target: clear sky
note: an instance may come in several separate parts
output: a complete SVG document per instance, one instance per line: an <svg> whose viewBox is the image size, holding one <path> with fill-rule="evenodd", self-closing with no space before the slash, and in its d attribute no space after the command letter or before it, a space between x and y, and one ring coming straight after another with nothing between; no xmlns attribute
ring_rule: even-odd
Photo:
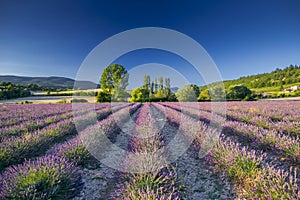
<svg viewBox="0 0 300 200"><path fill-rule="evenodd" d="M235 1L227 0L198 0L190 1L138 0L134 1L126 0L73 1L47 0L40 1L0 0L0 74L5 74L31 76L61 76L74 78L81 64L90 51L107 38L125 30L141 27L162 27L176 30L189 36L201 44L210 55L218 67L223 79L231 79L243 76L272 71L277 67L282 68L291 64L300 65L300 0L239 0ZM119 59L127 69L146 63L174 63L176 59L172 61L172 56L150 51L145 54L137 53L125 59ZM194 76L192 71L185 72L190 75L193 83L202 84L201 80ZM184 68L184 62L177 62L178 67Z"/></svg>

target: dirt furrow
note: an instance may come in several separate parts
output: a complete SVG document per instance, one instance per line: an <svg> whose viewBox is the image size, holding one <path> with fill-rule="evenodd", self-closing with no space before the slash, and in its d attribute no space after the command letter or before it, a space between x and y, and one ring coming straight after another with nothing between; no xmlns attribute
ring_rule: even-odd
<svg viewBox="0 0 300 200"><path fill-rule="evenodd" d="M196 150L192 144L186 152L181 155L172 165L176 167L177 170L178 180L183 183L184 187L182 194L182 199L194 200L205 199L233 199L234 197L233 191L229 182L226 177L220 174L213 172L212 168L205 163L205 159L200 159ZM153 112L157 120L162 128L162 134L167 145L173 140L175 136L178 132L178 128L169 124L163 114L159 112L156 108L152 107Z"/></svg>
<svg viewBox="0 0 300 200"><path fill-rule="evenodd" d="M79 197L74 198L73 200L106 200L111 199L111 193L115 190L117 182L117 178L119 171L115 169L111 168L100 162L98 162L95 168L91 169L84 168L82 171L83 181L84 185ZM134 128L134 120L138 112L137 110L132 116L131 119L124 123L120 129L122 130L115 139L114 144L118 147L126 151L128 147L128 142L130 138L130 134ZM113 151L118 149L113 149L109 154L111 155L106 155L107 159L108 158L113 156L118 153Z"/></svg>

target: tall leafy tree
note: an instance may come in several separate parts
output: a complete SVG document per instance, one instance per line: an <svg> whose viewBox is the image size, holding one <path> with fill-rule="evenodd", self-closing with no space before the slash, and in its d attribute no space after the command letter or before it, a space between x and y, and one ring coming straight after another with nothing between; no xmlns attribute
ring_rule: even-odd
<svg viewBox="0 0 300 200"><path fill-rule="evenodd" d="M156 93L158 90L158 80L159 79L155 78L154 83L154 92Z"/></svg>
<svg viewBox="0 0 300 200"><path fill-rule="evenodd" d="M112 92L114 88L118 87L119 88L123 90L125 90L128 85L128 81L129 75L127 71L122 65L117 64L113 64L105 68L102 74L100 82L101 88L102 89L106 91Z"/></svg>
<svg viewBox="0 0 300 200"><path fill-rule="evenodd" d="M108 92L113 95L112 96L112 100L115 100L119 101L126 97L126 88L128 85L128 81L129 75L127 71L122 65L114 64L105 68L102 74L100 82L101 88L104 91Z"/></svg>
<svg viewBox="0 0 300 200"><path fill-rule="evenodd" d="M152 81L150 89L150 96L152 96L153 95L155 91L154 90L154 82Z"/></svg>
<svg viewBox="0 0 300 200"><path fill-rule="evenodd" d="M167 97L169 97L171 93L171 87L170 82L170 78L165 78L165 92Z"/></svg>
<svg viewBox="0 0 300 200"><path fill-rule="evenodd" d="M145 74L144 77L144 81L143 86L146 90L150 90L150 76Z"/></svg>
<svg viewBox="0 0 300 200"><path fill-rule="evenodd" d="M163 85L163 77L160 77L159 80L159 90L163 90L164 86Z"/></svg>

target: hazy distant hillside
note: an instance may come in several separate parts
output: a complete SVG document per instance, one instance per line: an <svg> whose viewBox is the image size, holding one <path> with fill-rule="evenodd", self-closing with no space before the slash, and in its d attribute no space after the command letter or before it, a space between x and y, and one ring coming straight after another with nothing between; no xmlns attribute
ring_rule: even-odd
<svg viewBox="0 0 300 200"><path fill-rule="evenodd" d="M61 77L26 77L16 76L4 75L0 75L0 82L10 82L14 84L26 85L29 84L35 84L48 88L61 88L59 89L73 88L75 80L69 78ZM96 88L97 84L94 83L89 81L79 81L80 83L81 89L87 89Z"/></svg>

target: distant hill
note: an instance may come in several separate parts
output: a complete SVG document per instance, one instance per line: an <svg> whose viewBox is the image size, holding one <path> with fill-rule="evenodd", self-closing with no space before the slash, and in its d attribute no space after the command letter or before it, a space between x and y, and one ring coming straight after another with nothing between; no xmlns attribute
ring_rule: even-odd
<svg viewBox="0 0 300 200"><path fill-rule="evenodd" d="M75 80L69 78L61 77L53 77L55 76L47 77L24 77L20 76L4 75L0 75L0 82L10 82L14 84L26 85L31 84L36 84L47 88L60 89L65 89L70 88L70 89L74 87ZM88 81L78 81L79 85L80 85L81 89L89 89L96 88L98 84Z"/></svg>
<svg viewBox="0 0 300 200"><path fill-rule="evenodd" d="M300 66L294 65L290 65L290 66L283 68L285 69L280 69L278 68L273 71L269 73L265 73L261 74L247 76L241 77L237 79L231 80L227 80L223 82L225 87L225 88L229 88L230 86L239 85L243 85L251 89L252 90L261 92L272 91L283 91L285 87L286 88L291 86L292 85L296 85L300 86ZM200 86L200 89L203 89L207 86ZM211 84L212 85L216 83Z"/></svg>

